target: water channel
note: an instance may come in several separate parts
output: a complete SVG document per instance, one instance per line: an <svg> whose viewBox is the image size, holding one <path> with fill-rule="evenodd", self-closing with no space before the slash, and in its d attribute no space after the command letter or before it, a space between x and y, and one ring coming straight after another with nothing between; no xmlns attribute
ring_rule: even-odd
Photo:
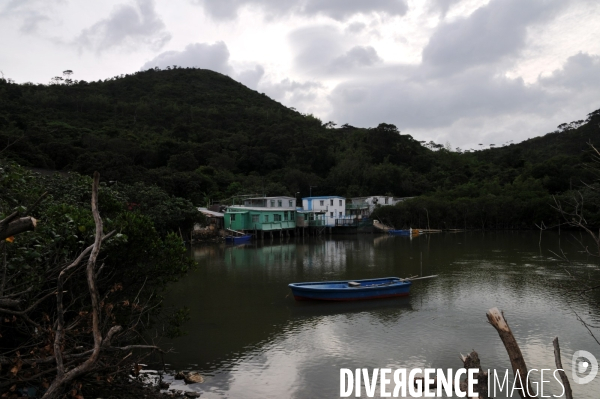
<svg viewBox="0 0 600 399"><path fill-rule="evenodd" d="M565 268L573 275L584 275L597 281L600 276L599 261L587 255L578 242L579 236L564 232L553 232L482 232L424 235L414 238L371 235L329 236L258 242L247 246L203 245L191 249L199 268L172 286L167 295L167 304L190 307L192 320L185 325L188 335L173 341L174 352L165 359L173 370L197 370L205 376L205 383L189 386L202 394L201 398L338 398L340 391L340 368L461 368L460 356L476 349L482 361L482 366L503 372L511 366L506 351L494 328L486 322L486 311L494 306L503 310L530 368L555 370L552 339L559 336L565 370L571 380L571 357L576 350L587 350L600 359L600 348L577 317L596 325L600 323L599 296L585 297L576 293ZM409 297L349 303L295 302L287 286L290 282L357 279L393 276L427 275L438 274L439 278L414 282ZM600 395L600 375L588 385L572 384L575 398L596 398ZM551 375L543 395L559 395L562 391ZM550 251L562 250L571 262L558 261ZM498 392L496 398L509 397Z"/></svg>

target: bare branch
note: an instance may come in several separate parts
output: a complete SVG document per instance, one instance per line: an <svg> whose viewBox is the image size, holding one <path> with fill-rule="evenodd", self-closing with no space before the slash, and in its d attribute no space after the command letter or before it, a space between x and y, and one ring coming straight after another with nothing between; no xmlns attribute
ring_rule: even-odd
<svg viewBox="0 0 600 399"><path fill-rule="evenodd" d="M536 397L528 394L533 391L532 390L528 380L526 380L526 386L523 386L523 381L528 374L528 370L524 358L516 340L502 312L497 308L491 308L486 314L489 322L497 331L508 353L515 378L518 382L514 381L522 388L518 390L520 395L523 399L532 398ZM521 377L517 379L517 374Z"/></svg>
<svg viewBox="0 0 600 399"><path fill-rule="evenodd" d="M99 173L95 172L93 178L91 207L96 227L94 244L88 259L86 270L87 282L92 305L92 333L94 342L93 349L89 357L86 361L65 373L61 355L55 353L57 360L57 376L52 383L44 395L45 399L53 398L59 395L60 391L63 386L79 376L91 370L95 365L100 354L102 339L99 319L100 315L99 296L95 279L95 265L100 249L103 237L102 226L102 220L99 213L98 206ZM64 314L58 316L64 318Z"/></svg>
<svg viewBox="0 0 600 399"><path fill-rule="evenodd" d="M556 336L553 341L554 349L555 361L556 367L563 383L565 391L565 399L573 399L570 383L564 371L561 358L559 342Z"/></svg>

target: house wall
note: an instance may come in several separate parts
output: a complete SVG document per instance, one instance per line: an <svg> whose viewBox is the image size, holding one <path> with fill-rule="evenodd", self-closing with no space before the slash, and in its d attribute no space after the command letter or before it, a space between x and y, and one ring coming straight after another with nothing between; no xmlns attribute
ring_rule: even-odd
<svg viewBox="0 0 600 399"><path fill-rule="evenodd" d="M240 231L246 229L244 228L247 224L247 219L248 213L240 213L226 212L224 216L225 228L228 229Z"/></svg>
<svg viewBox="0 0 600 399"><path fill-rule="evenodd" d="M277 208L281 209L286 208L296 208L296 199L289 197L266 197L264 198L252 198L244 200L244 206L249 207L254 207Z"/></svg>
<svg viewBox="0 0 600 399"><path fill-rule="evenodd" d="M237 208L229 207L225 214L225 227L235 230L244 230L251 231L255 230L262 231L269 231L285 229L294 229L296 226L296 212L292 210L286 209L277 210L273 209L255 210L247 210L242 207ZM231 221L231 215L235 215L235 220ZM244 212L242 213L235 213L237 212Z"/></svg>
<svg viewBox="0 0 600 399"><path fill-rule="evenodd" d="M346 199L338 197L328 197L316 198L307 198L303 199L303 208L308 211L313 211L318 212L323 211L325 214L325 222L327 226L335 226L335 220L344 218L345 216Z"/></svg>

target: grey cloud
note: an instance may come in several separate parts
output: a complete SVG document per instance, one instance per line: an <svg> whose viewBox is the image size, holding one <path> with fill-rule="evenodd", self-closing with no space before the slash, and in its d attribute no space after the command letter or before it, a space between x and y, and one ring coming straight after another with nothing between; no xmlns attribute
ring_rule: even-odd
<svg viewBox="0 0 600 399"><path fill-rule="evenodd" d="M112 48L124 46L132 47L141 44L148 45L157 50L163 47L171 38L170 33L165 30L165 25L156 13L153 0L136 0L134 5L121 5L115 8L108 17L98 22L89 28L83 30L74 42L81 50L92 49L99 52Z"/></svg>
<svg viewBox="0 0 600 399"><path fill-rule="evenodd" d="M345 20L353 15L358 14L380 13L390 15L404 15L408 9L406 0L373 0L367 1L359 0L245 0L192 0L193 3L200 4L210 14L214 17L224 19L236 18L239 9L243 7L256 7L261 9L270 17L287 14L322 15L338 20Z"/></svg>
<svg viewBox="0 0 600 399"><path fill-rule="evenodd" d="M382 62L382 60L372 46L355 46L343 55L334 59L331 64L334 69L347 69L356 67L369 66Z"/></svg>
<svg viewBox="0 0 600 399"><path fill-rule="evenodd" d="M333 108L333 119L342 123L348 123L365 126L373 126L381 122L395 123L403 128L433 128L448 125L459 119L494 115L515 112L541 111L545 106L541 90L528 88L521 79L510 79L503 77L496 77L484 70L475 71L448 79L427 79L420 76L416 68L412 73L401 78L389 76L376 80L364 81L357 80L344 83L334 89L330 98Z"/></svg>
<svg viewBox="0 0 600 399"><path fill-rule="evenodd" d="M225 43L221 41L213 44L201 43L188 44L183 51L170 51L164 52L144 64L141 69L144 70L157 66L161 68L176 65L182 67L191 67L208 69L222 73L231 75L233 70L229 63L230 53Z"/></svg>
<svg viewBox="0 0 600 399"><path fill-rule="evenodd" d="M478 9L467 17L453 22L440 24L423 51L423 63L437 69L439 73L452 73L474 66L495 63L508 56L516 56L525 44L528 26L551 18L564 3L559 0L533 0L524 2L520 0L493 0L488 4Z"/></svg>
<svg viewBox="0 0 600 399"><path fill-rule="evenodd" d="M346 27L346 31L352 33L359 33L362 31L366 28L366 24L357 21L350 24Z"/></svg>
<svg viewBox="0 0 600 399"><path fill-rule="evenodd" d="M264 69L261 65L257 65L254 69L250 69L242 71L237 75L237 79L243 84L249 88L256 89L259 82L264 75Z"/></svg>
<svg viewBox="0 0 600 399"><path fill-rule="evenodd" d="M563 68L554 71L550 76L538 78L541 85L551 88L558 87L570 90L574 89L579 90L583 90L596 87L600 87L600 56L594 56L584 53L579 53L568 58Z"/></svg>
<svg viewBox="0 0 600 399"><path fill-rule="evenodd" d="M24 18L23 22L20 28L20 32L28 34L37 32L39 25L43 22L48 21L51 19L47 16L36 12L32 12L31 14Z"/></svg>
<svg viewBox="0 0 600 399"><path fill-rule="evenodd" d="M457 145L472 144L471 137L481 137L484 132L496 132L485 140L498 144L505 138L515 139L540 135L562 122L580 118L600 106L597 89L600 85L600 56L578 53L568 58L560 69L527 85L521 78L510 79L484 66L449 76L435 77L423 72L423 66L412 66L380 67L377 79L351 79L337 86L328 97L332 111L328 118L340 124L347 123L357 126L374 126L382 122L393 123L406 132L433 132Z"/></svg>
<svg viewBox="0 0 600 399"><path fill-rule="evenodd" d="M319 25L298 29L290 34L289 39L294 55L294 66L302 73L314 76L335 74L339 76L341 74L349 75L358 68L370 67L383 61L372 46L355 46L348 49L347 40L338 28L327 25Z"/></svg>
<svg viewBox="0 0 600 399"><path fill-rule="evenodd" d="M17 19L21 21L21 25L19 29L20 33L31 34L37 32L40 25L44 22L52 20L48 15L53 9L57 5L63 2L63 0L13 0L7 2L4 7L0 10L0 18Z"/></svg>
<svg viewBox="0 0 600 399"><path fill-rule="evenodd" d="M296 67L304 72L321 72L327 69L332 59L343 52L343 37L337 28L330 26L313 26L296 30L289 35L289 40L295 54L294 63Z"/></svg>
<svg viewBox="0 0 600 399"><path fill-rule="evenodd" d="M404 15L408 9L406 2L402 0L371 0L367 1L361 0L308 0L303 10L307 14L323 14L337 20L344 20L353 15L360 13L367 13L378 12L390 15Z"/></svg>
<svg viewBox="0 0 600 399"><path fill-rule="evenodd" d="M277 83L269 82L264 83L259 86L267 95L279 101L285 100L286 104L298 107L306 103L315 99L317 95L317 90L323 87L320 83L312 81L300 82L288 79L285 79Z"/></svg>
<svg viewBox="0 0 600 399"><path fill-rule="evenodd" d="M462 0L432 0L429 4L429 10L435 13L438 13L444 18L451 7L455 4L460 2Z"/></svg>

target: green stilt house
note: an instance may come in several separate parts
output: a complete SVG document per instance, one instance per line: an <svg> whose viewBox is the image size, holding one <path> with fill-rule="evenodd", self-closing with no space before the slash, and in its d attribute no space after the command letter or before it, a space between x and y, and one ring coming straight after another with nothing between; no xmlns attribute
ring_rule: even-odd
<svg viewBox="0 0 600 399"><path fill-rule="evenodd" d="M264 232L278 232L287 234L296 228L296 198L283 196L281 197L263 197L249 198L245 199L243 205L233 205L228 207L224 215L224 224L226 229L243 232L254 232L264 234Z"/></svg>

